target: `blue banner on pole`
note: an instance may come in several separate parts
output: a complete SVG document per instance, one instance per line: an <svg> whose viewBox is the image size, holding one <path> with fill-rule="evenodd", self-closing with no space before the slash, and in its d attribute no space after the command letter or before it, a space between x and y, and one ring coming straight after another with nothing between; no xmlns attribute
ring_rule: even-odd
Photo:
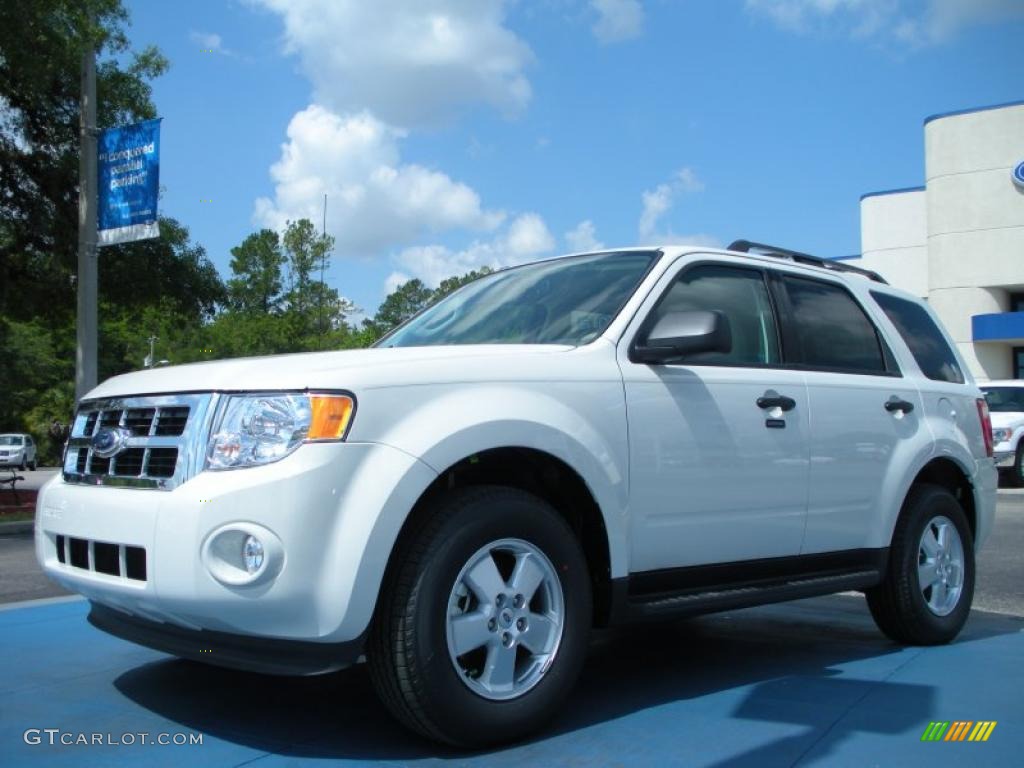
<svg viewBox="0 0 1024 768"><path fill-rule="evenodd" d="M111 245L159 236L157 205L159 185L159 139L160 118L102 131L98 135L98 246Z"/></svg>

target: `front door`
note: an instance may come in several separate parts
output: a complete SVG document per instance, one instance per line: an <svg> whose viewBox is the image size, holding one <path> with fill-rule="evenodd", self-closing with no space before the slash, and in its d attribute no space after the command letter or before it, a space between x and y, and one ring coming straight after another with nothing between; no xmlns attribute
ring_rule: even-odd
<svg viewBox="0 0 1024 768"><path fill-rule="evenodd" d="M660 297L637 327L625 335L619 358L624 380L629 429L630 462L631 572L798 555L804 530L808 483L809 431L806 389L802 372L783 369L776 317L763 269L704 262L684 267L661 283ZM717 309L729 320L733 345L729 353L704 354L662 365L631 362L627 349L666 312Z"/></svg>

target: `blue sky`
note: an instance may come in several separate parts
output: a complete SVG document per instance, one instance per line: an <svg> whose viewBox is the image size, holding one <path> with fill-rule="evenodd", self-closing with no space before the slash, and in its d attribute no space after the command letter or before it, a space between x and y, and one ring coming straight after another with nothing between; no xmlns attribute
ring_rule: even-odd
<svg viewBox="0 0 1024 768"><path fill-rule="evenodd" d="M505 265L584 248L656 242L727 243L742 236L833 257L859 252L859 196L866 192L923 184L923 120L930 114L1024 99L1019 43L1024 31L1024 1L1015 0L378 0L183 0L173 3L129 2L133 45L157 44L171 60L171 70L153 84L162 126L161 213L181 219L224 275L229 273L230 249L252 231L306 215L319 222L323 193L328 194L327 227L338 240L327 280L370 314L391 287L411 276L430 283L484 264Z"/></svg>

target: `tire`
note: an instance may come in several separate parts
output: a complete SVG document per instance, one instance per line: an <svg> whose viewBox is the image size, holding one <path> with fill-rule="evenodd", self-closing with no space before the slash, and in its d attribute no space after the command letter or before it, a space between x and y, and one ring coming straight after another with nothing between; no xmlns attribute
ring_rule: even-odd
<svg viewBox="0 0 1024 768"><path fill-rule="evenodd" d="M34 459L29 465L31 471L35 472L37 469L37 461Z"/></svg>
<svg viewBox="0 0 1024 768"><path fill-rule="evenodd" d="M1016 450L1014 462L1008 473L1008 484L1012 487L1018 488L1024 486L1024 437L1021 437Z"/></svg>
<svg viewBox="0 0 1024 768"><path fill-rule="evenodd" d="M23 458L19 468L19 471L23 472L27 470L27 465L26 461L23 456Z"/></svg>
<svg viewBox="0 0 1024 768"><path fill-rule="evenodd" d="M592 611L590 581L584 554L573 532L557 512L541 499L514 488L478 486L453 491L435 504L418 529L400 540L387 574L368 641L367 654L371 678L381 700L402 724L428 738L462 748L477 748L517 740L551 722L578 676L586 656ZM527 592L535 581L538 585L530 597Z"/></svg>
<svg viewBox="0 0 1024 768"><path fill-rule="evenodd" d="M891 542L887 572L883 583L866 591L868 605L878 628L897 643L912 645L936 645L951 642L961 630L969 615L975 584L975 566L973 540L963 508L953 495L943 487L921 483L912 488L904 504ZM923 575L938 579L930 586L921 587ZM943 552L949 559L943 563Z"/></svg>

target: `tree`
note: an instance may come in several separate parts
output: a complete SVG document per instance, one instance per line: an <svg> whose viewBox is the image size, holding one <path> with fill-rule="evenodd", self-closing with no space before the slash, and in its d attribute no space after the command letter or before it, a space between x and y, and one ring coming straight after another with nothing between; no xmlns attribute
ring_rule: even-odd
<svg viewBox="0 0 1024 768"><path fill-rule="evenodd" d="M148 80L165 72L169 62L152 46L130 56L124 28L128 17L119 0L35 0L29 3L0 3L0 276L0 314L24 320L41 315L58 325L74 314L74 300L67 295L76 266L77 238L78 111L82 54L91 47L98 51L101 59L97 68L97 117L100 128L156 116Z"/></svg>
<svg viewBox="0 0 1024 768"><path fill-rule="evenodd" d="M282 268L286 260L281 248L281 243L277 233L268 228L251 234L238 246L231 249L232 258L230 266L234 276L228 283L228 303L232 310L247 313L259 312L267 315L276 310L281 302L282 279Z"/></svg>
<svg viewBox="0 0 1024 768"><path fill-rule="evenodd" d="M416 314L431 303L434 293L431 289L427 288L421 280L414 278L400 285L385 298L372 319L367 321L366 325L373 333L378 338Z"/></svg>
<svg viewBox="0 0 1024 768"><path fill-rule="evenodd" d="M327 316L332 309L337 310L339 298L336 289L322 288L313 277L314 273L330 264L327 254L333 248L334 240L331 236L318 235L310 219L301 219L287 224L283 239L284 251L288 267L288 290L286 296L287 310L296 340L315 334L340 318Z"/></svg>
<svg viewBox="0 0 1024 768"><path fill-rule="evenodd" d="M98 255L100 300L116 307L135 309L162 304L185 323L212 319L217 306L226 302L227 295L223 282L202 246L191 241L188 229L173 218L160 216L160 237L101 248Z"/></svg>

